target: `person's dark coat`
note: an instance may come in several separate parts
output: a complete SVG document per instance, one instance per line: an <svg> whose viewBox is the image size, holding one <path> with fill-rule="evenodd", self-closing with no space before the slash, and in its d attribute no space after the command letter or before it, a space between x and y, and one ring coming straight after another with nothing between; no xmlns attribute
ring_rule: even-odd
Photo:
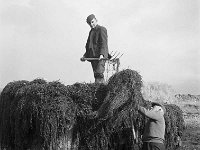
<svg viewBox="0 0 200 150"><path fill-rule="evenodd" d="M97 25L96 27L90 30L89 34L85 48L86 48L86 53L85 51L84 57L89 58L99 58L101 54L102 56L103 54L104 58L108 58L108 42L107 31L105 27Z"/></svg>

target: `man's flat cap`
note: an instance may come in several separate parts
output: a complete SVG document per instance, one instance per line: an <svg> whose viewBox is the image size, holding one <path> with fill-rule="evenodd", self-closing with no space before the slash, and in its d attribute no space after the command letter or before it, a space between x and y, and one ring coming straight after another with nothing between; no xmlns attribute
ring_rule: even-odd
<svg viewBox="0 0 200 150"><path fill-rule="evenodd" d="M87 23L90 24L91 20L95 18L96 18L94 14L92 14L88 16L86 20Z"/></svg>

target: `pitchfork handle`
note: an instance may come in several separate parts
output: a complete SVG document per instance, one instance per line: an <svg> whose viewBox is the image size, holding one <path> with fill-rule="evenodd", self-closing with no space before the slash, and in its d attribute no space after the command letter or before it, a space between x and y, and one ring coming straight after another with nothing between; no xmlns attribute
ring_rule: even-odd
<svg viewBox="0 0 200 150"><path fill-rule="evenodd" d="M108 60L108 58L100 58L102 59L98 58L84 58L84 60Z"/></svg>

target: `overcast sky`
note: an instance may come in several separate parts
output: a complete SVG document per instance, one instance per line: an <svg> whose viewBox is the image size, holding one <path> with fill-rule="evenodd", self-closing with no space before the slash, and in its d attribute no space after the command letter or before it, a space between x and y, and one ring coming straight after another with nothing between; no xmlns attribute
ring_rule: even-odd
<svg viewBox="0 0 200 150"><path fill-rule="evenodd" d="M99 25L103 25L107 28L108 32L109 51L117 51L122 53L120 69L124 69L128 68L140 72L144 82L155 81L171 85L178 93L189 94L200 94L200 33L200 0L106 0L0 0L0 88L3 88L7 83L18 80L26 80L30 81L36 78L43 78L49 81L59 80L63 83L67 85L77 82L94 82L93 75L90 63L86 62L80 62L80 58L84 54L86 41L90 28L86 23L86 18L89 14L94 13L98 20Z"/></svg>

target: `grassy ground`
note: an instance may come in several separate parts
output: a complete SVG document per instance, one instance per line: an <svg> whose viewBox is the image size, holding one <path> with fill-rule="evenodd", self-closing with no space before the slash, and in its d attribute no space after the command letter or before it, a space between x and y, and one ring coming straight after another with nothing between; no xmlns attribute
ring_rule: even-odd
<svg viewBox="0 0 200 150"><path fill-rule="evenodd" d="M184 113L184 118L186 126L186 129L183 135L182 140L182 147L178 150L200 150L200 101L186 101L179 103L179 105Z"/></svg>
<svg viewBox="0 0 200 150"><path fill-rule="evenodd" d="M186 123L186 129L183 135L182 142L183 142L182 145L181 150L200 150L200 115L198 116L194 116L196 117L192 116L188 117L185 119Z"/></svg>

